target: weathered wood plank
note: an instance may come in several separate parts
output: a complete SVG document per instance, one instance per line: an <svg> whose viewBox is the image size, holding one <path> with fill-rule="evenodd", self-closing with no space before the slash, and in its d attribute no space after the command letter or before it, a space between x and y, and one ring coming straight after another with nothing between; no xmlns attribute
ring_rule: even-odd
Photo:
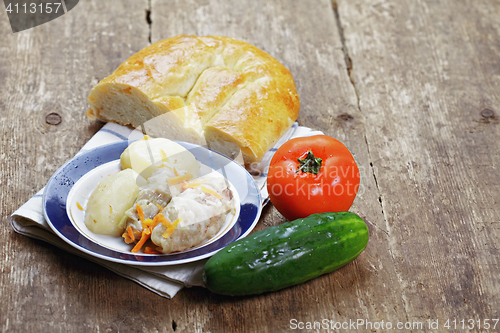
<svg viewBox="0 0 500 333"><path fill-rule="evenodd" d="M148 44L149 28L144 18L148 3L144 1L82 1L69 13L51 22L16 34L12 33L5 15L0 20L0 110L1 123L0 146L1 163L0 178L2 189L0 196L2 225L0 229L1 245L1 259L0 292L3 300L0 305L1 330L10 332L31 331L60 331L83 330L89 328L112 329L129 315L113 306L115 302L125 302L129 299L117 292L135 284L82 259L66 254L47 244L14 234L8 222L9 215L46 184L52 173L77 152L101 125L88 121L84 116L88 92L95 83L113 70L129 55ZM48 125L46 115L56 112L62 119L60 125ZM149 294L145 289L137 288L143 294Z"/></svg>
<svg viewBox="0 0 500 333"><path fill-rule="evenodd" d="M301 100L300 124L322 130L326 133L341 140L351 149L362 170L363 190L352 209L365 217L370 225L372 237L367 251L355 262L338 272L315 280L300 286L268 295L234 299L217 296L199 288L184 291L165 306L175 310L168 313L181 329L189 331L200 328L205 330L233 332L242 330L272 332L289 330L291 318L302 322L324 320L346 321L364 318L378 321L404 317L404 308L393 262L386 245L388 241L382 212L378 199L378 193L370 166L364 132L365 128L363 117L358 108L356 95L348 75L332 5L329 1L270 1L253 1L244 5L219 1L178 1L168 3L152 0L152 42L180 34L213 35L225 35L247 41L270 53L290 69L296 80ZM273 208L266 208L257 229L284 222L282 216ZM264 319L272 317L272 321Z"/></svg>
<svg viewBox="0 0 500 333"><path fill-rule="evenodd" d="M496 104L498 97L499 8L479 1L460 6L450 2L342 1L338 10L348 49L353 62L353 77L359 100L348 77L340 35L330 1L257 1L243 4L212 0L165 1L147 0L114 2L85 1L59 20L13 35L5 20L0 22L0 116L2 120L1 157L1 214L3 223L0 234L7 241L2 244L0 291L5 300L0 306L2 330L73 331L261 331L266 332L289 331L291 318L304 322L325 319L340 321L364 319L374 322L417 320L498 316L498 220L498 150L495 145L499 135ZM356 261L337 272L277 293L244 298L219 297L201 288L185 289L172 300L162 299L143 288L82 259L58 251L54 247L13 234L7 223L8 215L46 183L51 174L89 139L100 126L83 118L89 89L131 54L153 41L181 34L221 34L245 40L270 53L290 68L296 79L302 103L300 124L318 129L343 141L352 151L361 168L363 188L353 207L369 223L371 236L368 248ZM271 207L266 207L258 229L283 222L283 218ZM53 127L44 120L51 111L63 116L61 124ZM146 21L146 9L151 9L151 26ZM493 116L483 109L493 109Z"/></svg>
<svg viewBox="0 0 500 333"><path fill-rule="evenodd" d="M300 321L315 321L319 318L342 320L366 316L373 318L395 317L403 308L398 293L388 293L383 290L393 284L389 273L393 264L377 252L386 241L382 215L378 205L374 182L369 171L363 171L363 183L366 188L357 201L355 210L366 216L372 228L372 240L364 256L341 271L292 289L269 295L235 299L218 297L199 287L184 291L172 301L161 299L133 283L120 278L92 264L67 254L60 254L53 247L15 235L7 227L1 230L10 237L3 253L13 253L2 261L2 295L9 295L9 302L2 304L2 312L8 315L3 327L20 329L52 327L56 330L85 329L96 331L107 329L136 331L140 329L166 331L171 329L229 331L260 329L270 332L288 329L290 319L295 318ZM1 211L5 217L46 182L55 169L76 152L98 127L82 118L88 91L95 82L109 73L130 54L146 45L150 29L144 21L145 1L121 5L88 2L57 21L6 39L6 59L16 59L7 68L6 92L2 94L4 125L3 149L6 155L1 181L19 184L26 177L31 180L25 187L12 187L2 197L3 206L11 211ZM222 34L246 40L269 52L288 66L295 75L302 98L301 124L320 129L342 140L351 148L363 170L369 170L362 117L357 110L355 94L349 82L331 5L328 1L318 1L308 5L298 1L292 3L256 2L246 8L213 1L209 3L196 2L178 3L167 8L160 2L152 4L152 41L181 33ZM282 222L280 215L272 208L266 208L260 228ZM56 128L44 124L47 109L61 114L63 121ZM24 162L29 166L26 175L19 168ZM8 142L13 142L17 149L6 150ZM66 60L63 64L57 63L62 51ZM272 322L266 319L271 311L276 319ZM116 14L111 17L106 13L111 10Z"/></svg>
<svg viewBox="0 0 500 333"><path fill-rule="evenodd" d="M361 110L368 124L366 134L390 241L387 248L397 265L397 279L402 288L406 311L410 319L438 319L442 323L448 320L499 318L499 267L500 177L497 171L500 164L499 142L500 130L498 123L500 95L500 5L490 1L370 1L339 1L339 13L353 67L352 75L359 97Z"/></svg>

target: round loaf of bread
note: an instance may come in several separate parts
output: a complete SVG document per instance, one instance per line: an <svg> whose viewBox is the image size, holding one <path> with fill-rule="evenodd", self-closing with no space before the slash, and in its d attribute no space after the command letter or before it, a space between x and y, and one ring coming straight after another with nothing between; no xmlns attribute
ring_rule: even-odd
<svg viewBox="0 0 500 333"><path fill-rule="evenodd" d="M241 153L245 163L258 162L297 119L300 105L294 80L289 70L268 54L245 42L226 37L216 36L197 37L181 35L152 44L132 56L93 88L88 98L89 109L87 117L141 128L148 135L206 145L232 158Z"/></svg>

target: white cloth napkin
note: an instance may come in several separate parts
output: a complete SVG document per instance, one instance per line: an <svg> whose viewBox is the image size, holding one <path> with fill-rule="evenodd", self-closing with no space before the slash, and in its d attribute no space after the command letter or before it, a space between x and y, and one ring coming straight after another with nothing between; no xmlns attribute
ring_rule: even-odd
<svg viewBox="0 0 500 333"><path fill-rule="evenodd" d="M45 220L42 206L43 188L11 215L11 225L16 232L26 236L42 240L52 244L66 251L97 263L120 275L137 283L163 297L172 298L182 287L203 286L202 273L203 267L207 259L185 264L149 267L129 265L108 261L91 256L71 246L58 237L51 229ZM322 132L314 131L309 128L299 126L296 122L271 150L267 152L261 163L253 169L253 176L261 192L264 206L268 201L268 196L266 188L267 167L276 149L291 138L322 134ZM95 134L80 151L79 153L104 145L127 140L132 141L143 137L142 132L112 123L108 123Z"/></svg>

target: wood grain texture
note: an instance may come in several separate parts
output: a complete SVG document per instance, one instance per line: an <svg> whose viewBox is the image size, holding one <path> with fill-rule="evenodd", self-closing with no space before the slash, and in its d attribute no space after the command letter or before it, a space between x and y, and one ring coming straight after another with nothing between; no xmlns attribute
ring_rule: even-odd
<svg viewBox="0 0 500 333"><path fill-rule="evenodd" d="M273 332L290 331L290 319L309 323L326 319L339 322L362 319L374 322L405 322L470 318L498 318L498 284L499 190L498 109L500 70L500 5L484 0L473 2L389 0L339 0L338 5L327 0L301 1L273 1L173 0L109 1L83 0L69 13L47 24L12 35L6 16L0 19L0 112L2 130L0 143L1 225L0 290L0 326L3 331L77 332ZM88 261L59 251L50 245L15 234L7 223L9 215L45 184L54 171L77 152L102 124L85 119L87 93L96 82L113 71L125 58L152 42L179 34L224 35L245 40L270 53L293 72L301 99L300 124L321 130L345 143L353 153L361 171L362 187L352 209L368 222L371 237L367 249L358 259L340 270L301 285L270 294L234 298L215 295L202 288L186 288L169 301ZM282 223L285 219L270 205L265 208L257 229ZM57 126L46 124L48 113L58 113L63 121Z"/></svg>
<svg viewBox="0 0 500 333"><path fill-rule="evenodd" d="M111 72L129 55L148 44L149 29L145 19L146 1L125 1L119 2L81 1L74 10L55 20L29 30L13 34L3 9L0 15L0 97L1 137L0 141L1 171L0 215L2 220L0 234L2 238L0 264L0 294L3 300L0 305L1 330L8 332L33 331L48 332L81 331L88 327L114 328L126 316L109 305L119 300L127 302L116 290L126 288L131 283L89 262L64 253L52 246L15 234L8 222L10 214L44 186L54 171L77 152L102 124L88 121L84 115L88 91L98 80ZM63 119L58 126L48 125L46 115L56 112Z"/></svg>
<svg viewBox="0 0 500 333"><path fill-rule="evenodd" d="M298 121L302 125L321 130L343 142L351 149L361 169L363 188L352 208L367 220L371 228L371 239L367 251L356 261L336 273L325 276L300 286L263 296L234 300L207 293L198 289L191 291L213 310L204 310L205 329L232 332L242 330L272 332L290 330L290 319L306 322L318 321L324 318L337 321L369 317L373 320L385 320L396 317L405 310L399 292L387 292L398 289L394 265L385 245L388 241L375 183L370 166L364 132L364 120L357 106L357 97L349 78L332 4L328 1L293 1L283 2L255 1L244 6L230 5L221 1L179 1L168 4L152 0L152 42L179 34L216 35L225 35L249 42L269 53L289 68L294 76L301 99L301 109ZM189 330L196 326L200 309L179 295L172 301L191 315L174 319L179 326ZM265 209L257 229L277 224L285 220L271 207Z"/></svg>
<svg viewBox="0 0 500 333"><path fill-rule="evenodd" d="M14 282L15 287L5 287L5 294L10 295L13 306L4 327L22 329L30 326L35 321L48 322L55 330L86 329L90 330L153 331L225 331L229 332L261 330L265 332L288 331L290 319L295 318L301 321L313 321L323 318L331 319L352 318L368 315L375 317L379 311L373 299L379 299L392 306L388 311L394 316L403 305L396 294L382 294L378 291L392 284L390 274L392 264L376 244L385 242L385 234L375 228L372 232L371 250L358 261L335 273L295 288L272 294L237 299L218 297L199 287L183 291L172 300L162 299L133 283L117 277L98 267L66 254L59 254L52 247L12 234L11 248L18 244L32 244L17 256L3 263L3 267L17 267L20 275L33 276L31 266L39 260L43 264L34 264L42 281L29 279L30 288L21 290L16 275L7 274L2 284L6 286ZM87 56L81 56L81 61L99 64L101 68L86 68L84 73L69 73L63 69L60 74L85 85L76 108L66 102L64 92L62 96L55 95L52 99L65 106L76 119L68 122L69 126L77 125L74 137L79 138L78 131L89 134L70 150L63 145L72 138L67 136L54 142L48 141L51 151L62 151L67 155L53 154L52 169L47 168L46 177L38 179L30 194L16 192L17 202L9 204L13 209L43 185L53 171L77 150L97 128L89 122L78 123L85 107L85 96L92 83L113 70L128 54L113 55L119 50L126 52L140 49L149 37L154 41L181 33L212 34L228 35L248 41L269 52L291 69L296 78L302 98L301 124L322 130L344 141L352 150L361 166L368 168L369 164L362 119L356 107L356 97L348 77L331 4L327 1L318 1L308 4L298 1L288 4L277 2L256 2L249 7L229 5L225 2L179 2L167 7L164 3L152 1L151 8L152 31L148 31L149 26L139 21L143 12L142 6L114 8L118 22L112 23L118 32L121 12L135 10L136 23L131 30L138 29L143 32L132 46L107 46L95 54L95 63ZM363 175L366 188L358 199L357 209L368 217L372 226L383 222L376 195L374 180L369 173ZM72 32L54 39L53 48L68 50L72 57L84 52L74 42ZM102 25L104 9L93 8L97 5L90 2L85 11L76 9L71 12ZM257 229L283 222L283 218L271 207L267 207ZM35 149L39 144L32 135L25 134L16 137L18 144L27 139L33 140L28 146ZM32 30L31 34L42 40L50 40L49 33ZM22 303L27 306L34 305L37 310L28 310L24 316L17 315ZM50 71L51 66L34 68L33 72ZM60 79L56 74L50 77L55 83ZM17 164L23 160L18 157L11 156ZM21 77L17 80L24 87L25 78ZM96 46L106 44L108 40L96 42ZM382 265L390 268L386 271L377 268ZM27 123L20 123L19 128L27 127ZM65 28L68 23L57 22ZM16 177L21 177L22 173L17 170ZM80 42L86 47L90 41ZM49 265L48 269L41 269L42 265ZM124 35L118 41L128 40ZM15 295L22 295L18 302ZM37 296L25 296L35 292ZM374 289L365 287L374 284Z"/></svg>
<svg viewBox="0 0 500 333"><path fill-rule="evenodd" d="M414 320L468 318L475 319L498 318L500 297L499 251L498 242L500 231L499 151L500 129L498 123L500 95L500 4L490 1L349 1L339 2L339 15L352 65L352 75L359 98L361 110L367 121L366 135L380 195L389 239L389 249L395 262L406 315Z"/></svg>

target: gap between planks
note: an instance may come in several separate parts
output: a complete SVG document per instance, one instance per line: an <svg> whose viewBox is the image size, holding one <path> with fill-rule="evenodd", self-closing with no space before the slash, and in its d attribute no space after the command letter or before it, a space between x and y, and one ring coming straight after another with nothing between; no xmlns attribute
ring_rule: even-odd
<svg viewBox="0 0 500 333"><path fill-rule="evenodd" d="M358 91L353 76L354 67L345 41L345 37L338 8L337 0L331 0L332 8L340 39L348 76L355 92L357 103L357 108L360 113L362 113ZM387 227L387 231L377 228L382 231L389 239L390 235L390 230L386 213L384 210L384 206L382 196L376 175L375 168L370 150L370 146L365 132L363 135L368 155L370 168L374 179L378 194L380 204L384 221ZM402 293L401 298L407 322L410 321L407 306L407 300L404 294ZM392 249L389 247L388 249L393 262L395 264L395 268L398 280L402 282L401 274L397 271L397 266L394 261L394 255Z"/></svg>
<svg viewBox="0 0 500 333"><path fill-rule="evenodd" d="M146 14L145 18L146 22L148 25L149 32L148 37L148 41L151 46L152 42L152 18L151 20L152 12L152 0L148 0L148 7L146 10Z"/></svg>
<svg viewBox="0 0 500 333"><path fill-rule="evenodd" d="M360 100L356 86L352 76L353 68L351 57L349 56L349 52L345 42L345 38L343 28L341 22L340 16L338 11L338 7L337 0L332 0L332 8L337 26L341 43L349 79L353 87L354 91L356 95L358 111L361 113ZM384 218L385 222L387 222L383 206L383 202L381 194L376 175L372 157L370 152L368 140L365 133L364 137L366 144L368 154L370 163L369 163L379 196L379 200Z"/></svg>

